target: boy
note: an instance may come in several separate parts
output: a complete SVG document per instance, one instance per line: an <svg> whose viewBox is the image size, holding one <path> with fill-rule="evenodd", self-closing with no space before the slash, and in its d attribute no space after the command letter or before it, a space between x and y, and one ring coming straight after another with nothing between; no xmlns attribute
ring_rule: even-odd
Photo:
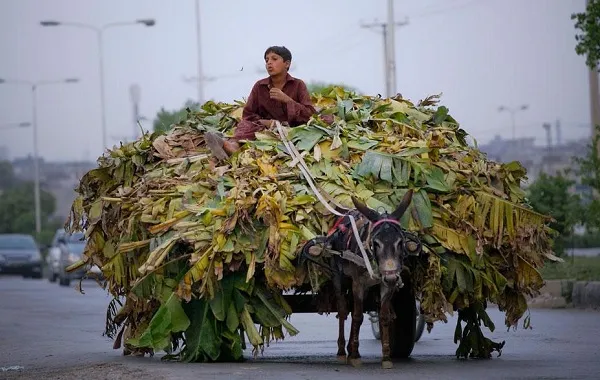
<svg viewBox="0 0 600 380"><path fill-rule="evenodd" d="M269 77L257 81L254 85L243 110L242 118L235 129L234 136L230 139L225 141L215 133L205 132L205 139L214 156L220 160L224 160L231 154L239 149L239 140L255 140L255 132L263 130L274 125L275 119L292 127L306 123L316 111L311 101L310 95L305 84L302 80L293 77L288 73L291 63L292 56L290 51L282 46L271 46L264 52L265 66Z"/></svg>

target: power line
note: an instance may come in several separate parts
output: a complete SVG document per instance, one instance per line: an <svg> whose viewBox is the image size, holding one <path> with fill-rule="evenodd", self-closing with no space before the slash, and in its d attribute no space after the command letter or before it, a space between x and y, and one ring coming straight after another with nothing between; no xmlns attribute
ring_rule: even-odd
<svg viewBox="0 0 600 380"><path fill-rule="evenodd" d="M430 11L426 11L419 13L410 16L410 18L423 18L442 14L455 11L464 9L469 7L475 4L479 4L489 1L487 0L472 0L459 5L439 9Z"/></svg>
<svg viewBox="0 0 600 380"><path fill-rule="evenodd" d="M361 23L361 28L370 29L377 28L383 37L384 69L386 84L386 94L389 98L395 95L396 87L396 79L395 75L396 71L395 62L395 53L394 38L395 26L401 27L408 24L408 18L401 22L395 22L393 16L393 11L392 0L388 0L388 18L387 22L383 22Z"/></svg>

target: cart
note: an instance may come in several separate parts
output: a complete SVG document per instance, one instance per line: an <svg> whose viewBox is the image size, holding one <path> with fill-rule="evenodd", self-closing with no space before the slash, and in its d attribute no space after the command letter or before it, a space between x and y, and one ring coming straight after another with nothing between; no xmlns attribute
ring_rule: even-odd
<svg viewBox="0 0 600 380"><path fill-rule="evenodd" d="M417 306L415 294L409 277L404 280L405 286L396 291L392 299L392 303L396 317L392 322L390 326L390 345L392 358L408 358L411 354L415 343L420 337L423 331L424 321ZM285 299L292 309L293 313L333 313L337 312L334 302L330 303L327 310L323 310L317 303L317 297L313 294L284 294ZM378 301L379 287L372 287L366 295L363 304L365 313L369 315L372 325L377 324L377 329L373 328L373 333L378 340L380 337L374 333L379 331L379 319L373 316L378 316ZM353 305L352 297L348 296L347 299L348 309L352 311Z"/></svg>

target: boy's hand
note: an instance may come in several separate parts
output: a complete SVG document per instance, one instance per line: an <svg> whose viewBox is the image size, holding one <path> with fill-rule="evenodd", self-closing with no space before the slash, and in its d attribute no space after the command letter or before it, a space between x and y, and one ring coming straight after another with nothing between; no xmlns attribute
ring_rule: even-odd
<svg viewBox="0 0 600 380"><path fill-rule="evenodd" d="M270 97L271 99L279 101L283 103L288 103L292 101L294 101L280 89L276 88L271 88L270 91Z"/></svg>
<svg viewBox="0 0 600 380"><path fill-rule="evenodd" d="M274 120L266 119L261 119L260 118L259 123L265 127L269 128L270 127L274 124Z"/></svg>

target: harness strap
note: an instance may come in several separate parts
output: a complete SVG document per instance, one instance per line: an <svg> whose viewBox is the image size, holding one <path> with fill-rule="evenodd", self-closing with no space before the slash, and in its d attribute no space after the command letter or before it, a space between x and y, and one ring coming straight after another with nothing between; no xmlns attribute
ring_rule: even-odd
<svg viewBox="0 0 600 380"><path fill-rule="evenodd" d="M329 237L339 229L342 233L344 233L348 230L346 226L342 223L344 219L344 217L340 217L330 229L327 234L328 238Z"/></svg>
<svg viewBox="0 0 600 380"><path fill-rule="evenodd" d="M287 138L280 122L276 120L275 122L280 138L289 154L298 166L302 174L308 183L311 189L320 202L326 207L328 211L335 215L343 217L344 215L332 208L316 187L309 170L301 155L294 146ZM379 277L374 272L362 242L360 236L355 219L352 215L348 215L355 238L364 260L367 271L372 279Z"/></svg>
<svg viewBox="0 0 600 380"><path fill-rule="evenodd" d="M401 226L400 222L394 219L388 218L383 218L372 224L371 229L372 230L376 228L378 226L384 223L391 223L396 225Z"/></svg>

